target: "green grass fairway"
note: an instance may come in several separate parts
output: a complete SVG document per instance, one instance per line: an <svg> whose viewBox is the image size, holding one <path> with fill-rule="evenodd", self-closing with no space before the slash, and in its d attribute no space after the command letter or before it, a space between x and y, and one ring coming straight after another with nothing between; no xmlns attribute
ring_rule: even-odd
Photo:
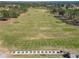
<svg viewBox="0 0 79 59"><path fill-rule="evenodd" d="M12 19L12 20L13 21L2 24L1 22L0 27L0 40L4 46L5 46L11 50L29 50L33 49L34 50L39 49L37 50L42 49L52 49L56 47L56 48L60 48L58 47L63 48L78 49L79 47L79 27L77 26L69 25L64 23L60 20L56 19L58 18L52 17L54 16L46 11L48 10L43 9L29 8L28 12L27 12L23 14L17 18L16 19Z"/></svg>

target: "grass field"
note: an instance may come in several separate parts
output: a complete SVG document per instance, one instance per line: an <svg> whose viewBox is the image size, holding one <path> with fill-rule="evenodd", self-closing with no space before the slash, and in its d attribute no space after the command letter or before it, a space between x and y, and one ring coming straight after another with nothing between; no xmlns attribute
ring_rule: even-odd
<svg viewBox="0 0 79 59"><path fill-rule="evenodd" d="M79 47L79 27L77 26L69 25L64 23L60 20L56 19L58 18L52 17L54 16L46 11L48 10L43 9L33 8L29 8L28 12L27 12L23 14L17 18L16 19L12 19L12 20L13 21L2 24L1 22L0 27L0 41L1 41L3 46L5 46L11 50L32 50L47 49L45 50L49 49L58 48L63 48L78 49Z"/></svg>

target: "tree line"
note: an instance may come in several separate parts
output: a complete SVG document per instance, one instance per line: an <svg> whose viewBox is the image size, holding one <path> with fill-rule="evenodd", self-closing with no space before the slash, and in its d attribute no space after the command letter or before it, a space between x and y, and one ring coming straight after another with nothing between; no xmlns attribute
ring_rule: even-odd
<svg viewBox="0 0 79 59"><path fill-rule="evenodd" d="M16 18L22 13L26 12L28 10L28 6L25 4L0 4L0 20L5 20L9 18Z"/></svg>
<svg viewBox="0 0 79 59"><path fill-rule="evenodd" d="M65 22L68 24L77 25L79 25L79 5L77 4L78 5L74 4L62 4L64 3L60 4L56 4L56 3L52 5L48 5L47 8L51 14L53 13L55 17L56 17Z"/></svg>

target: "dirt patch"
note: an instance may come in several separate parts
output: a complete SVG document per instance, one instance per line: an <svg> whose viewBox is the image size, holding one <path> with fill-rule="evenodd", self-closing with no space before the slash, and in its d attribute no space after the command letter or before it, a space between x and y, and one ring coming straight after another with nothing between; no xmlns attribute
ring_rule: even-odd
<svg viewBox="0 0 79 59"><path fill-rule="evenodd" d="M0 25L11 24L15 23L17 21L14 19L18 19L16 18L9 18L8 20L4 21L0 21ZM27 13L22 13L22 15L21 13L19 17L22 16L23 16Z"/></svg>
<svg viewBox="0 0 79 59"><path fill-rule="evenodd" d="M7 48L2 45L2 41L0 41L0 58L6 58L10 56L10 52Z"/></svg>
<svg viewBox="0 0 79 59"><path fill-rule="evenodd" d="M0 21L0 25L12 24L15 20L13 19L15 18L11 18L6 21Z"/></svg>
<svg viewBox="0 0 79 59"><path fill-rule="evenodd" d="M52 28L49 27L40 27L40 30L48 30Z"/></svg>
<svg viewBox="0 0 79 59"><path fill-rule="evenodd" d="M10 56L10 51L9 53L8 49L0 47L0 58L6 58Z"/></svg>
<svg viewBox="0 0 79 59"><path fill-rule="evenodd" d="M52 36L53 37L50 37L44 34L40 33L39 33L33 37L31 37L31 40L36 39L45 39L56 38Z"/></svg>

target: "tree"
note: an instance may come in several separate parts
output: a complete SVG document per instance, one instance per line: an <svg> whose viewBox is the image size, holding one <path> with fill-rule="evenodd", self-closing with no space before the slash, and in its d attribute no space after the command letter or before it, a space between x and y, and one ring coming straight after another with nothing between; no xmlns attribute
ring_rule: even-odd
<svg viewBox="0 0 79 59"><path fill-rule="evenodd" d="M8 13L10 18L17 18L20 14L20 13L16 11L15 13L15 10L9 10Z"/></svg>
<svg viewBox="0 0 79 59"><path fill-rule="evenodd" d="M23 13L27 11L28 6L25 4L20 4L20 9L19 10Z"/></svg>
<svg viewBox="0 0 79 59"><path fill-rule="evenodd" d="M58 11L59 13L59 15L64 16L65 12L65 9L64 11L61 7Z"/></svg>
<svg viewBox="0 0 79 59"><path fill-rule="evenodd" d="M7 10L2 10L1 13L3 16L3 17L7 17L8 19L9 15L9 14Z"/></svg>

